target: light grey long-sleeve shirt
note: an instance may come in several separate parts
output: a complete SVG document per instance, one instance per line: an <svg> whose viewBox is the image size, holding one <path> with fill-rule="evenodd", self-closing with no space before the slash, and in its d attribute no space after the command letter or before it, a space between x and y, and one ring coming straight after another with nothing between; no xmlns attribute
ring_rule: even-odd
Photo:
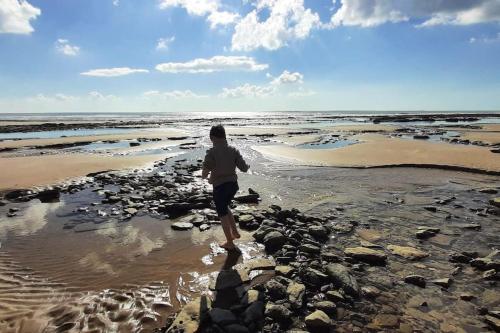
<svg viewBox="0 0 500 333"><path fill-rule="evenodd" d="M203 164L203 169L210 171L210 175L209 182L215 187L226 182L237 181L236 168L237 168L243 172L248 172L249 166L245 161L237 149L229 145L226 140L215 140L212 148L208 149Z"/></svg>

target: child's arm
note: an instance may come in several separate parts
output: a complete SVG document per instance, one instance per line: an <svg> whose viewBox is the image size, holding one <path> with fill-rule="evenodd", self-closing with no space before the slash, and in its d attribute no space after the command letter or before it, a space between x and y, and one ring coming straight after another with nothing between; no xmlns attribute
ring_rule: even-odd
<svg viewBox="0 0 500 333"><path fill-rule="evenodd" d="M207 152L203 163L202 172L202 177L203 179L207 178L209 174L213 168L214 164L213 158L211 154L210 155L208 150Z"/></svg>
<svg viewBox="0 0 500 333"><path fill-rule="evenodd" d="M236 164L237 168L243 172L247 172L250 167L243 158L238 150L236 150Z"/></svg>

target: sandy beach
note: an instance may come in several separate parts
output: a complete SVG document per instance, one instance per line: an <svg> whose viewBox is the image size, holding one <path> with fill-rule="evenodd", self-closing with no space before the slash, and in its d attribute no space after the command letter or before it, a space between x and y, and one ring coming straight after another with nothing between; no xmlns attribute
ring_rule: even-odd
<svg viewBox="0 0 500 333"><path fill-rule="evenodd" d="M428 165L446 167L460 167L493 172L500 172L500 155L491 153L487 147L461 146L443 143L437 143L396 139L389 139L382 136L370 135L356 136L362 142L338 149L307 149L294 147L270 145L266 146L257 146L253 148L271 158L277 158L305 165L310 165L348 167L370 167L416 165Z"/></svg>
<svg viewBox="0 0 500 333"><path fill-rule="evenodd" d="M213 205L210 185L199 177L205 151L211 144L207 136L211 122L158 129L131 129L126 132L58 138L59 132L47 132L48 138L37 138L40 132L24 133L36 139L0 141L0 170L0 244L0 330L4 332L85 331L114 332L175 332L174 327L190 331L203 326L202 331L212 329L213 322L201 320L200 314L233 316L236 324L257 333L271 320L281 327L291 327L290 316L300 329L308 329L310 309L328 314L324 321L335 320L336 331L348 333L365 326L371 331L450 331L464 327L488 331L494 316L478 314L476 305L494 313L499 305L497 285L487 283L497 280L497 261L493 246L498 243L497 198L500 169L496 124L470 127L442 127L410 122L402 124L322 124L316 128L299 118L296 124L281 124L275 117L273 126L227 126L230 143L239 149L252 168L248 174L238 173L240 190L232 208L243 237L237 241L242 253L230 255L217 245L225 238ZM255 319L250 324L241 319L251 311ZM421 307L426 302L432 313Z"/></svg>

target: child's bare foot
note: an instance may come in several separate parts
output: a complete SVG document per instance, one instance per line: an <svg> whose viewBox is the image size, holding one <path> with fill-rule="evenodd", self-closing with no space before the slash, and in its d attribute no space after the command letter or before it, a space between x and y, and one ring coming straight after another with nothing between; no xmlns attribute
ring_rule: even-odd
<svg viewBox="0 0 500 333"><path fill-rule="evenodd" d="M229 251L229 250L233 250L237 248L236 247L234 243L230 242L224 242L226 243L219 244L219 246Z"/></svg>

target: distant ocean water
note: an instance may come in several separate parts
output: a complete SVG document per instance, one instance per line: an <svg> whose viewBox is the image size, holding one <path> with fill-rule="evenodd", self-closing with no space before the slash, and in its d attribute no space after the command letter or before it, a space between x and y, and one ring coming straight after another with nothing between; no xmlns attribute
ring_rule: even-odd
<svg viewBox="0 0 500 333"><path fill-rule="evenodd" d="M283 118L290 117L303 118L308 117L319 118L329 116L344 116L349 117L377 115L420 114L434 114L485 113L497 114L500 112L492 111L306 111L284 111L262 112L242 112L236 111L234 112L115 112L104 113L100 112L76 113L71 112L53 113L0 113L0 120L16 120L25 121L30 120L34 121L47 120L75 121L84 120L90 121L107 119L114 120L153 120L157 119L178 120L196 119L233 118Z"/></svg>

